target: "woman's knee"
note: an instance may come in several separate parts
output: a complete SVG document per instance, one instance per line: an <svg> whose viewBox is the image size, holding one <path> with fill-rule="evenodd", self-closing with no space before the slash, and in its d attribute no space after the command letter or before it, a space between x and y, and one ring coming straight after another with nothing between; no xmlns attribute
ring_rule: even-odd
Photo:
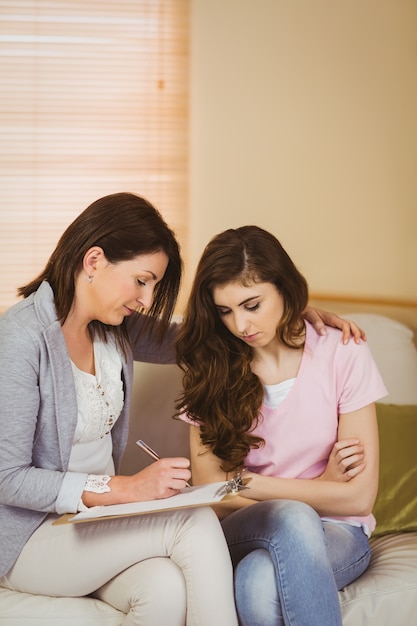
<svg viewBox="0 0 417 626"><path fill-rule="evenodd" d="M126 624L132 624L164 626L169 623L175 626L184 626L187 606L185 581L182 573L178 566L169 558L165 557L147 559L129 567L96 591L94 595L128 615Z"/></svg>
<svg viewBox="0 0 417 626"><path fill-rule="evenodd" d="M269 522L273 531L269 536L271 544L276 547L281 546L281 552L294 551L301 557L308 559L324 558L325 554L325 537L321 520L317 512L310 506L302 502L287 500L289 501L279 501L270 508L269 515Z"/></svg>
<svg viewBox="0 0 417 626"><path fill-rule="evenodd" d="M247 554L253 550L262 548L269 551L275 561L279 553L286 554L295 550L299 554L303 554L307 557L314 559L322 553L325 547L323 527L319 516L311 507L301 502L288 500L273 500L258 503L225 518L222 523L233 560L235 565Z"/></svg>
<svg viewBox="0 0 417 626"><path fill-rule="evenodd" d="M173 517L176 521L181 529L186 529L186 533L195 531L199 533L203 532L212 532L215 534L221 530L219 519L211 508L206 506L180 509L174 512Z"/></svg>
<svg viewBox="0 0 417 626"><path fill-rule="evenodd" d="M212 550L214 553L218 551L223 552L228 552L226 541L221 525L217 516L210 507L198 507L196 508L184 509L176 512L180 515L184 516L182 520L177 519L178 529L179 527L181 536L186 535L187 539L199 546L199 551L204 552L204 550ZM204 542L200 541L204 536Z"/></svg>
<svg viewBox="0 0 417 626"><path fill-rule="evenodd" d="M319 516L313 508L306 503L294 500L272 500L261 503L264 507L264 513L273 520L279 519L281 521L292 525L296 523L315 523L319 520Z"/></svg>
<svg viewBox="0 0 417 626"><path fill-rule="evenodd" d="M305 503L293 500L270 500L255 504L247 509L249 520L248 526L252 526L256 536L257 530L260 535L271 536L277 532L282 533L288 532L311 533L315 529L322 534L322 526L320 518L316 511L311 507Z"/></svg>

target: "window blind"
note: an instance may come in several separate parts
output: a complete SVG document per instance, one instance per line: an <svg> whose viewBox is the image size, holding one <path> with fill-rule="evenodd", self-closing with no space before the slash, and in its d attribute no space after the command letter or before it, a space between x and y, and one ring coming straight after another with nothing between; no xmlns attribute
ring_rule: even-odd
<svg viewBox="0 0 417 626"><path fill-rule="evenodd" d="M188 48L189 0L0 0L0 309L4 310L17 300L16 288L32 279L43 267L66 226L91 202L109 193L128 191L143 195L158 208L179 239L184 253L187 232L187 184Z"/></svg>

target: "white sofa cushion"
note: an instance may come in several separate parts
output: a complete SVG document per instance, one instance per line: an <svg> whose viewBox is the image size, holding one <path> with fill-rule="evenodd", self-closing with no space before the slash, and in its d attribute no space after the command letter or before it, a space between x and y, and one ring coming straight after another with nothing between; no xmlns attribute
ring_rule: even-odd
<svg viewBox="0 0 417 626"><path fill-rule="evenodd" d="M339 593L344 626L410 626L416 623L417 589L417 532L383 536L372 540L373 552L371 563L365 573ZM0 626L74 626L120 626L125 616L105 603L91 598L52 598L15 592L0 588Z"/></svg>
<svg viewBox="0 0 417 626"><path fill-rule="evenodd" d="M8 590L0 587L0 626L120 626L125 618L124 614L98 599L87 597L75 598L71 597L55 598L47 596L38 596Z"/></svg>
<svg viewBox="0 0 417 626"><path fill-rule="evenodd" d="M366 333L368 343L389 393L386 397L378 401L383 403L402 404L417 404L417 350L413 340L413 333L407 326L395 320L378 314L364 313L353 313L341 316L354 320Z"/></svg>
<svg viewBox="0 0 417 626"><path fill-rule="evenodd" d="M411 626L417 623L417 532L411 532L383 536L371 540L373 551L371 562L367 570L355 581L338 593L343 611L343 626Z"/></svg>

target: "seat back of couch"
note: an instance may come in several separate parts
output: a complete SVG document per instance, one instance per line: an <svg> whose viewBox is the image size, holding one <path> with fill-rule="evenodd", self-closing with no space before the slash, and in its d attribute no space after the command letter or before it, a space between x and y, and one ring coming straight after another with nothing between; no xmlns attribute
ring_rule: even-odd
<svg viewBox="0 0 417 626"><path fill-rule="evenodd" d="M131 474L143 469L152 461L135 443L138 439L142 439L163 457L184 456L189 457L188 426L181 421L173 419L175 402L181 387L182 374L180 369L175 365L164 365L135 362L134 367L134 380L130 419L130 429L128 443L122 465L122 473Z"/></svg>

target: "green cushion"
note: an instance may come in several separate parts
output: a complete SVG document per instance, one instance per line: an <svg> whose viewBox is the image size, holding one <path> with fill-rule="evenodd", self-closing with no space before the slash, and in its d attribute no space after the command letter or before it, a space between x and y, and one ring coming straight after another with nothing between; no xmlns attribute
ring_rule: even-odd
<svg viewBox="0 0 417 626"><path fill-rule="evenodd" d="M382 535L402 531L417 531L417 406L411 405L405 405L383 404L376 404L380 443L380 467L378 496L373 511L377 524L373 536Z"/></svg>

